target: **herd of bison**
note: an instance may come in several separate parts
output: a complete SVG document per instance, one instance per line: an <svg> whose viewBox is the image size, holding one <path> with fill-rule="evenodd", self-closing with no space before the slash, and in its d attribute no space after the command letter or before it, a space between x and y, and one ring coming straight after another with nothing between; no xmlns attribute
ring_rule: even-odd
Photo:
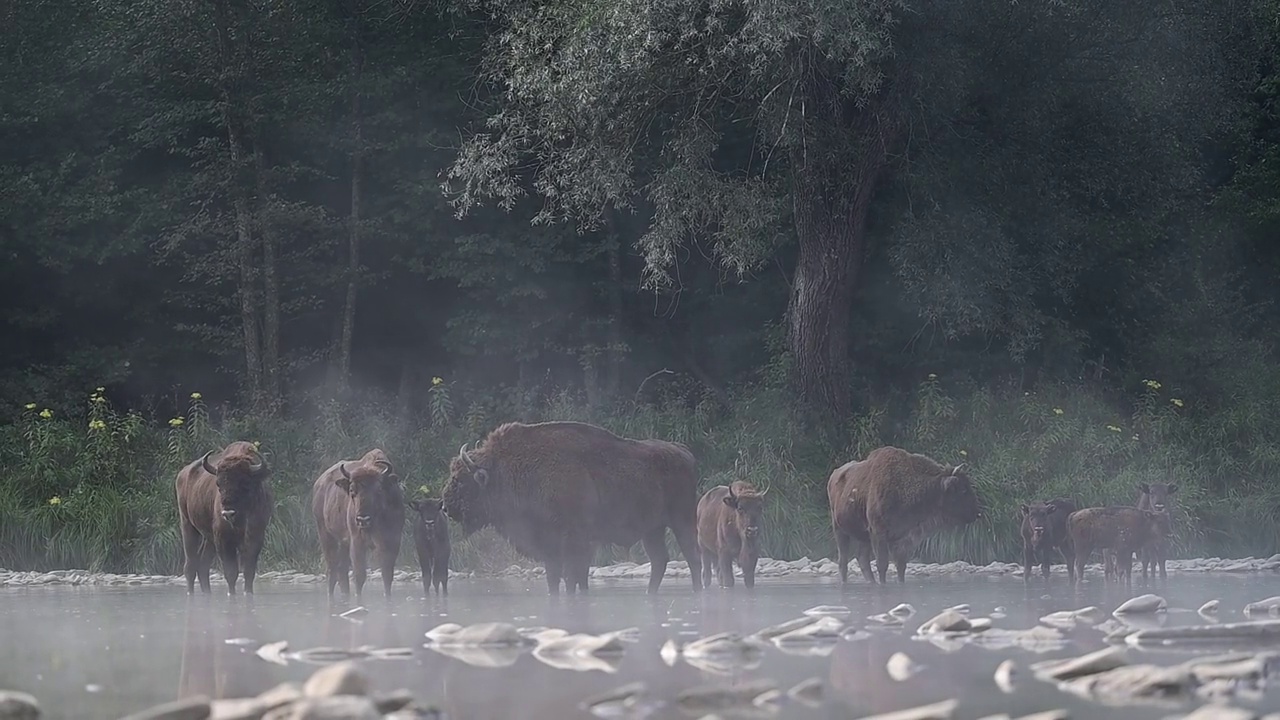
<svg viewBox="0 0 1280 720"><path fill-rule="evenodd" d="M767 491L741 480L711 488L699 498L695 457L679 442L622 438L593 424L559 422L507 423L493 430L477 448L461 447L440 498L406 501L394 464L380 448L328 467L313 482L312 508L327 572L328 593L350 594L349 572L360 595L371 549L389 597L406 517L410 511L424 590L447 594L450 543L447 518L459 524L466 535L491 526L522 554L545 564L549 593L557 594L562 579L568 592L586 591L595 544L643 545L650 561L649 593L657 592L669 560L665 531L670 528L690 568L694 591L710 585L714 572L722 588L734 585L733 562L738 561L746 587L753 587ZM902 583L908 558L923 540L940 529L967 525L981 517L981 503L963 464L951 467L895 447L881 447L832 471L826 485L842 583L847 583L849 559L855 557L867 581L884 583L890 558ZM252 593L257 564L273 509L269 465L253 444L241 441L207 453L180 470L175 483L188 593L193 593L196 579L208 594L213 556L219 556L231 595L243 571L245 593ZM1037 558L1047 579L1053 553L1060 553L1074 584L1094 549L1103 552L1106 579L1130 579L1134 552L1139 554L1145 578L1149 567L1158 566L1163 580L1174 484L1140 484L1137 505L1082 508L1065 497L1021 505L1025 577L1029 581Z"/></svg>

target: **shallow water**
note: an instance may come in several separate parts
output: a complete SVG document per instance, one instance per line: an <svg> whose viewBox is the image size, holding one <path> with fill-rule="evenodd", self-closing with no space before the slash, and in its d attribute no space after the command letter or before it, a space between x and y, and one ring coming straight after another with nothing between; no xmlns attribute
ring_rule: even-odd
<svg viewBox="0 0 1280 720"><path fill-rule="evenodd" d="M397 583L398 598L387 604L377 587L362 600L369 612L357 622L337 617L353 603L328 603L323 589L261 583L256 598L190 597L179 587L67 587L0 590L1 688L27 691L41 700L47 718L113 718L173 699L198 694L219 698L250 696L286 680L302 681L318 666L294 661L282 667L259 658L254 651L264 643L287 639L291 652L312 647L411 647L413 658L363 661L379 690L409 688L422 702L443 708L451 719L520 718L590 718L580 700L643 679L656 696L667 699L692 686L769 677L783 690L807 678L819 677L827 688L822 708L786 704L779 717L848 719L957 697L960 720L1001 712L1017 715L1065 707L1076 717L1163 718L1178 708L1143 706L1110 708L1063 692L1031 677L1027 665L1046 658L1074 656L1103 647L1103 631L1088 626L1069 630L1067 647L1047 653L966 646L950 652L910 637L918 626L946 607L968 602L975 618L1006 608L994 627L1025 630L1050 612L1096 605L1108 613L1129 597L1151 591L1166 597L1171 611L1146 621L1170 626L1206 623L1194 610L1210 599L1221 599L1220 622L1241 621L1244 604L1280 593L1280 576L1171 576L1166 586L1106 587L1098 578L1077 591L1056 576L1050 586L1007 577L908 578L907 586L874 587L858 581L842 591L837 583L780 579L759 582L752 593L740 586L693 595L685 579L667 578L658 597L645 596L643 581L593 582L590 596L550 598L542 581L455 580L448 599L421 598L421 588ZM467 624L491 621L596 633L635 626L641 629L640 643L629 644L617 672L557 670L525 652L507 667L477 667L424 648L424 632L443 622ZM669 668L659 654L668 637L684 642L719 631L751 632L798 616L806 609L821 604L849 606L848 623L867 628L870 637L840 641L829 656L794 656L768 646L759 665L720 675L679 662ZM926 668L905 683L892 680L884 668L889 656L901 649ZM866 617L886 611L900 602L910 602L918 611L897 629L880 629ZM1008 657L1018 663L1017 687L1012 694L1001 693L991 678L997 665ZM1190 657L1176 652L1131 650L1134 661L1173 665ZM1259 703L1236 703L1269 711L1280 709L1280 693L1269 691ZM688 718L670 703L650 718ZM238 637L254 641L244 646L225 642Z"/></svg>

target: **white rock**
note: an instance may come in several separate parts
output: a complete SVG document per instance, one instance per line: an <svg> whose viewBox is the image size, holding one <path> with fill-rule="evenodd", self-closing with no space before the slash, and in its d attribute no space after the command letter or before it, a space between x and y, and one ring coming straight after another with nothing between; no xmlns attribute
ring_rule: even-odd
<svg viewBox="0 0 1280 720"><path fill-rule="evenodd" d="M1146 614L1167 611L1167 604L1165 599L1157 595L1148 593L1128 600L1123 603L1113 611L1113 615L1119 616L1127 614Z"/></svg>
<svg viewBox="0 0 1280 720"><path fill-rule="evenodd" d="M1031 665L1031 670L1038 676L1054 680L1066 680L1077 677L1095 674L1128 665L1127 655L1122 648L1108 647L1085 655L1067 659L1043 661Z"/></svg>
<svg viewBox="0 0 1280 720"><path fill-rule="evenodd" d="M916 610L913 606L907 603L901 603L888 611L890 615L901 618L907 618L915 614Z"/></svg>
<svg viewBox="0 0 1280 720"><path fill-rule="evenodd" d="M353 662L345 661L323 667L315 672L303 685L303 694L308 697L317 698L344 695L367 696L370 690L370 681L363 671Z"/></svg>
<svg viewBox="0 0 1280 720"><path fill-rule="evenodd" d="M907 680L924 669L924 666L917 663L904 653L900 652L895 652L889 659L886 666L887 671L891 678L900 682Z"/></svg>
<svg viewBox="0 0 1280 720"><path fill-rule="evenodd" d="M787 691L787 695L796 701L811 708L821 707L824 699L824 686L822 680L817 677L811 677L797 684Z"/></svg>
<svg viewBox="0 0 1280 720"><path fill-rule="evenodd" d="M1220 605L1220 601L1217 599L1213 599L1203 604L1197 611L1200 615L1213 615L1218 612Z"/></svg>
<svg viewBox="0 0 1280 720"><path fill-rule="evenodd" d="M34 696L23 692L4 690L0 690L0 720L36 720L41 714L40 705Z"/></svg>
<svg viewBox="0 0 1280 720"><path fill-rule="evenodd" d="M863 717L862 720L950 720L958 704L957 700L951 699L942 702L886 713Z"/></svg>
<svg viewBox="0 0 1280 720"><path fill-rule="evenodd" d="M847 606L825 605L819 605L803 611L803 614L809 616L841 616L850 614L851 610Z"/></svg>
<svg viewBox="0 0 1280 720"><path fill-rule="evenodd" d="M1004 693L1009 694L1015 690L1014 679L1017 673L1015 664L1012 660L1006 659L998 665L994 673L994 681L998 688Z"/></svg>

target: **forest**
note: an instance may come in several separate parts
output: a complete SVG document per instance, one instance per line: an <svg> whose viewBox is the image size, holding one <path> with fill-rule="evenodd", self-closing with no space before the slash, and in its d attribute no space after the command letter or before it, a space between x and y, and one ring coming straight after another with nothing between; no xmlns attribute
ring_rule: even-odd
<svg viewBox="0 0 1280 720"><path fill-rule="evenodd" d="M256 441L272 466L276 508L263 565L316 569L320 560L308 502L312 480L333 462L382 446L412 493L439 493L457 449L507 421L586 420L627 436L682 440L697 454L703 488L740 477L770 488L762 551L777 558L832 556L825 482L833 469L886 443L970 467L986 511L975 525L931 539L917 559L984 563L1020 558L1019 503L1067 494L1085 505L1135 502L1139 482L1177 482L1176 556L1265 556L1280 550L1280 116L1280 4L1275 0L1016 0L167 0L94 0L0 4L0 317L0 567L174 573L182 566L172 482L182 465L234 439ZM519 559L489 532L455 540L454 569L499 569ZM601 548L601 559L644 558L638 548Z"/></svg>

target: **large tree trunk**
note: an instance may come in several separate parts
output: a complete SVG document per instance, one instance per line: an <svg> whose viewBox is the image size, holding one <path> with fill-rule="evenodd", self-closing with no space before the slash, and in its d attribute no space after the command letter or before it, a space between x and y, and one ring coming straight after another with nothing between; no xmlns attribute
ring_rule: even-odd
<svg viewBox="0 0 1280 720"><path fill-rule="evenodd" d="M349 380L360 267L360 235L362 176L362 116L360 87L363 61L359 26L360 20L358 7L354 7L351 22L352 101L353 145L351 153L350 215L349 220L347 282L342 314L340 337L334 353L333 368L337 388L344 391L348 386Z"/></svg>
<svg viewBox="0 0 1280 720"><path fill-rule="evenodd" d="M888 164L890 152L903 127L902 116L886 96L862 109L846 109L847 116L828 103L828 126L841 128L859 141L847 165L833 160L841 155L816 146L809 153L803 144L793 149L791 163L793 212L799 250L788 309L788 348L792 356L792 383L801 407L836 420L846 420L852 412L851 313L860 270L868 251L867 220L873 194Z"/></svg>

